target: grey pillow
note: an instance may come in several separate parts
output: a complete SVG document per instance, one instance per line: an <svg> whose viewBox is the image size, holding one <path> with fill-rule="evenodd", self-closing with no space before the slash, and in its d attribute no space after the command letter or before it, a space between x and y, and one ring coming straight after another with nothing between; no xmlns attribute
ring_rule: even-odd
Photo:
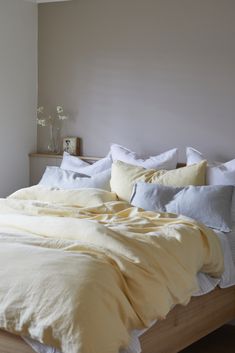
<svg viewBox="0 0 235 353"><path fill-rule="evenodd" d="M83 174L67 170L62 169L58 167L47 167L39 183L39 185L50 187L57 187L63 189L69 189L92 188L96 188L105 190L110 191L110 186L111 170L106 170L91 177Z"/></svg>
<svg viewBox="0 0 235 353"><path fill-rule="evenodd" d="M194 219L204 224L209 227L225 232L231 231L231 204L234 187L230 186L213 185L207 186L191 186L180 188L170 187L158 184L150 184L142 182L139 182L134 185L132 196L130 201L132 205L143 208L146 210L165 212L180 214Z"/></svg>

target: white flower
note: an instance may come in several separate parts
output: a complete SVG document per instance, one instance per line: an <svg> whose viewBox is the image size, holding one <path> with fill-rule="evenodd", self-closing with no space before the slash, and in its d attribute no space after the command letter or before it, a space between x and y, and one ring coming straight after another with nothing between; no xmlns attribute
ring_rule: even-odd
<svg viewBox="0 0 235 353"><path fill-rule="evenodd" d="M64 111L62 106L57 106L56 109L56 113L52 115L45 115L44 108L43 106L39 106L37 109L37 123L38 125L43 127L46 126L53 126L55 127L58 122L61 122L68 119L70 117L66 115L64 115Z"/></svg>
<svg viewBox="0 0 235 353"><path fill-rule="evenodd" d="M44 108L45 107L41 106L37 108L37 112L38 114L42 114L44 112Z"/></svg>
<svg viewBox="0 0 235 353"><path fill-rule="evenodd" d="M58 114L62 114L63 112L63 107L61 106L57 106L56 109Z"/></svg>
<svg viewBox="0 0 235 353"><path fill-rule="evenodd" d="M66 120L69 118L69 117L65 115L58 115L59 120L63 120L61 121Z"/></svg>
<svg viewBox="0 0 235 353"><path fill-rule="evenodd" d="M40 126L44 126L42 127L46 126L46 119L39 119L38 117L37 122L37 124Z"/></svg>

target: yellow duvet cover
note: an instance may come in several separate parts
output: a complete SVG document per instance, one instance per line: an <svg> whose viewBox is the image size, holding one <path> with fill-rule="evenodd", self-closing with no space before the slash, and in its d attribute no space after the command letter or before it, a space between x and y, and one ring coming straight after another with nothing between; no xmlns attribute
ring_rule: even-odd
<svg viewBox="0 0 235 353"><path fill-rule="evenodd" d="M179 303L187 304L197 287L196 275L198 271L203 271L213 276L220 276L223 270L223 257L219 241L213 231L189 219L177 217L173 215L148 212L132 207L128 203L117 201L115 194L95 189L77 190L51 190L37 186L18 191L9 198L0 200L0 328L22 335L31 337L43 343L54 347L65 353L117 353L119 348L128 346L131 329L141 329L147 327L153 320L165 318L172 306Z"/></svg>

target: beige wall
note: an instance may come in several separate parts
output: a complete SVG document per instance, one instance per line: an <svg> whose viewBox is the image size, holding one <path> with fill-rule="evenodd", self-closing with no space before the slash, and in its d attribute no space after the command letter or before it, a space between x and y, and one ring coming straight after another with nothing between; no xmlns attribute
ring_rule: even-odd
<svg viewBox="0 0 235 353"><path fill-rule="evenodd" d="M110 142L118 142L146 155L156 153L175 146L180 147L182 161L185 144L199 148L213 158L235 158L235 19L235 0L75 0L65 3L43 4L39 6L39 103L52 107L59 103L64 105L69 111L73 118L63 133L82 136L84 154L101 156L107 153ZM46 145L45 137L40 130L38 145L42 150Z"/></svg>
<svg viewBox="0 0 235 353"><path fill-rule="evenodd" d="M29 184L29 170L28 153L36 148L36 137L35 110L37 102L37 5L21 0L1 0L0 3L0 167L0 197L5 196L16 190Z"/></svg>

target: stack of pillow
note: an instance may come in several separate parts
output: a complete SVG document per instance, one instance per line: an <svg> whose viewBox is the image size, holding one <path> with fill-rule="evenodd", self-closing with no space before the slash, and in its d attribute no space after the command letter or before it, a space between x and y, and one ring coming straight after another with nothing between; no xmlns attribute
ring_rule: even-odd
<svg viewBox="0 0 235 353"><path fill-rule="evenodd" d="M187 159L187 166L175 170L178 160L178 149L173 149L159 155L150 157L146 159L140 159L134 151L113 143L109 155L93 164L88 164L77 157L64 153L61 167L47 167L45 172L40 182L41 185L66 189L95 188L115 192L120 200L128 201L134 206L140 207L146 210L180 214L197 220L212 228L225 232L229 232L231 228L231 203L232 205L232 222L235 226L235 195L233 198L233 185L235 185L235 160L222 164L208 163L200 152L190 147L186 149Z"/></svg>
<svg viewBox="0 0 235 353"><path fill-rule="evenodd" d="M195 219L211 228L219 230L223 232L229 232L235 223L235 193L233 193L235 182L235 160L223 164L215 163L208 163L202 154L189 146L186 151L187 157L187 166L179 169L175 171L163 172L163 177L156 179L151 183L152 179L148 180L139 178L134 182L134 186L130 197L130 201L132 205L143 208L147 210L180 214ZM184 173L188 174L186 180ZM190 166L193 169L189 170Z"/></svg>
<svg viewBox="0 0 235 353"><path fill-rule="evenodd" d="M178 153L177 149L173 149L162 154L145 159L138 159L136 153L116 144L112 144L110 152L107 156L92 164L83 161L78 157L72 156L65 152L63 158L60 168L58 167L47 167L45 172L39 184L44 186L61 188L66 189L91 188L97 188L110 191L111 168L114 160L122 160L130 164L142 166L146 168L163 169L171 169L176 168L178 157Z"/></svg>
<svg viewBox="0 0 235 353"><path fill-rule="evenodd" d="M230 185L235 186L235 159L225 163L221 163L213 161L208 161L208 164L206 174L206 185ZM186 150L187 161L187 165L191 165L191 164L200 162L206 158L198 151L189 146ZM231 209L231 225L234 229L235 225L235 191L232 196Z"/></svg>
<svg viewBox="0 0 235 353"><path fill-rule="evenodd" d="M110 155L92 164L83 161L78 157L69 155L67 152L64 152L62 162L60 167L47 167L45 172L39 184L43 186L51 187L55 187L65 189L95 188L110 191L110 184L111 172L112 160Z"/></svg>

